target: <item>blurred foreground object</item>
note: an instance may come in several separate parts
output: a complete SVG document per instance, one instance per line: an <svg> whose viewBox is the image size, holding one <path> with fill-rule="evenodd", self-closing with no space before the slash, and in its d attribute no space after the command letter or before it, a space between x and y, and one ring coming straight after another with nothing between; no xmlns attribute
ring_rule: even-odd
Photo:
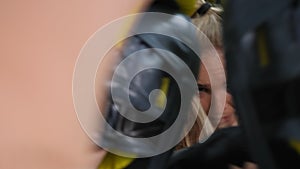
<svg viewBox="0 0 300 169"><path fill-rule="evenodd" d="M115 155L121 161L126 161L127 168L138 168L138 167L159 169L165 166L169 156L172 152L172 148L163 154L151 157L140 159L136 159L131 162L128 157L135 158L133 157L147 156L158 149L170 144L183 134L183 127L186 119L179 119L183 121L176 133L169 138L163 138L153 141L146 142L136 141L136 138L147 138L154 137L168 130L178 116L180 110L189 111L191 105L183 104L183 102L190 103L197 90L196 83L194 88L191 79L197 79L200 59L195 52L189 47L194 45L194 49L199 49L200 44L198 42L196 30L189 22L189 16L180 11L180 9L176 2L172 0L167 1L163 0L154 2L146 12L156 12L169 14L166 20L159 18L148 18L146 13L144 17L140 18L136 26L131 30L137 32L143 29L150 30L150 33L145 33L129 37L125 42L120 56L121 60L119 66L123 64L121 68L117 68L110 84L111 92L108 103L107 116L107 121L110 125L103 134L102 143L108 151L118 154L128 156L123 158L119 156ZM139 119L153 119L159 115L155 120L148 122L138 122L133 120L123 115L128 115L133 118L145 117ZM113 167L113 163L116 163L109 153L110 159L104 159L105 165ZM187 77L183 73L186 66L192 74L192 77ZM181 91L180 84L189 90L185 93ZM156 94L151 93L157 89L161 91ZM119 135L111 134L115 131L119 132ZM151 31L160 32L160 34L151 33ZM166 36L167 33L174 36ZM99 168L103 168L104 162Z"/></svg>
<svg viewBox="0 0 300 169"><path fill-rule="evenodd" d="M224 39L226 56L228 71L228 82L233 95L237 110L241 119L241 124L245 131L250 150L252 157L258 164L261 169L282 169L291 166L297 166L293 168L300 168L300 104L299 105L300 96L300 1L296 0L286 0L282 1L278 0L239 0L239 1L226 1L224 20Z"/></svg>

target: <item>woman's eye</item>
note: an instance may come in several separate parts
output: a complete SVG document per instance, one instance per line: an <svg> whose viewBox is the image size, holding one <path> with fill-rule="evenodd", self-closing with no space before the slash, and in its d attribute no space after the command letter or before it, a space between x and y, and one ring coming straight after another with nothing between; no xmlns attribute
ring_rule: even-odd
<svg viewBox="0 0 300 169"><path fill-rule="evenodd" d="M198 91L201 92L211 93L211 89L205 85L199 84L198 85Z"/></svg>

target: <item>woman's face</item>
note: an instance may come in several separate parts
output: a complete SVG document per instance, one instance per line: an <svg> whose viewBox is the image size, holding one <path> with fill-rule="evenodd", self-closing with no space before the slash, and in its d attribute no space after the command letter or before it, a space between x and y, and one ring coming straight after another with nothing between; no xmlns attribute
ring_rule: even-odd
<svg viewBox="0 0 300 169"><path fill-rule="evenodd" d="M211 85L208 73L202 63L201 63L198 80L200 102L207 115L208 113L210 108L212 95L211 86ZM238 124L234 106L231 94L227 92L226 97L226 101L222 117L218 126L218 128L222 128L226 127L235 126ZM216 49L223 64L223 66L225 66L224 61L224 55L222 49L217 47ZM221 73L224 71L216 71Z"/></svg>

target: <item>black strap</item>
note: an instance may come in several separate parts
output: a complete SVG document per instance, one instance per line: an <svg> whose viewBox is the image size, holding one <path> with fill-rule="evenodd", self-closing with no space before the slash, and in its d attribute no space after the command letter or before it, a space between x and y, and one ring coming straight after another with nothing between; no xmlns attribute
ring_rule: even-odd
<svg viewBox="0 0 300 169"><path fill-rule="evenodd" d="M207 2L201 5L201 6L197 11L198 14L202 16L206 14L207 12L212 6L210 3Z"/></svg>

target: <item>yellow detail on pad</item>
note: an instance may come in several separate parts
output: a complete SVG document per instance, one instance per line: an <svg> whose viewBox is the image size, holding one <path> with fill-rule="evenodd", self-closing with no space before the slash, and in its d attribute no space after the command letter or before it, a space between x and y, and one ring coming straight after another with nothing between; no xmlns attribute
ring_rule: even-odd
<svg viewBox="0 0 300 169"><path fill-rule="evenodd" d="M290 140L290 142L289 142L292 148L294 148L298 153L300 156L300 141L298 140Z"/></svg>
<svg viewBox="0 0 300 169"><path fill-rule="evenodd" d="M257 44L260 61L260 65L263 67L267 67L265 66L269 65L270 59L269 54L267 48L266 36L264 31L260 29L259 29L257 33Z"/></svg>
<svg viewBox="0 0 300 169"><path fill-rule="evenodd" d="M160 90L162 91L157 97L156 102L156 106L160 108L164 108L164 104L165 105L167 100L166 99L167 94L169 89L170 81L170 79L166 77L165 76L162 80L162 82Z"/></svg>

